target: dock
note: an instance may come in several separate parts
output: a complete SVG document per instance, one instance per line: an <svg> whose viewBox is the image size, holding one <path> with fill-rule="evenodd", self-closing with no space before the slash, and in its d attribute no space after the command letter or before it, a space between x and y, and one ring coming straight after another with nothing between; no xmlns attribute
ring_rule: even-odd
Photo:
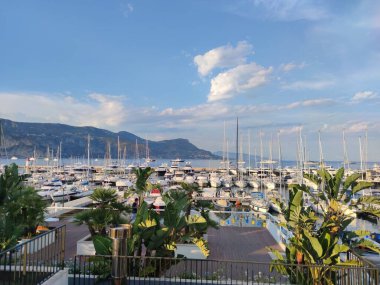
<svg viewBox="0 0 380 285"><path fill-rule="evenodd" d="M57 204L54 206L47 207L48 211L48 212L47 216L51 218L56 217L58 217L64 214L66 214L76 210L80 210L80 209L89 205L93 203L93 201L88 197L84 197L82 198L70 201L64 203L64 206L58 206Z"/></svg>

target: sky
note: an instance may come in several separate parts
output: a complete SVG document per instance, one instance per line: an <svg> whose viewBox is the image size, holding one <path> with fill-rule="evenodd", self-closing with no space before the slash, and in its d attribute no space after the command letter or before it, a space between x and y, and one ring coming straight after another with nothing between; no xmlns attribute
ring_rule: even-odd
<svg viewBox="0 0 380 285"><path fill-rule="evenodd" d="M230 152L235 149L236 118L238 117L243 151L277 157L280 143L283 159L294 160L297 155L297 142L301 138L309 160L318 160L320 156L319 140L325 160L343 160L343 131L349 160L360 160L360 145L370 161L380 161L380 1L376 0L308 0L170 0L97 0L33 1L3 0L0 7L0 117L21 122L43 122L62 123L77 126L93 126L114 131L128 131L150 140L185 138L201 148L212 151L222 150L227 141Z"/></svg>

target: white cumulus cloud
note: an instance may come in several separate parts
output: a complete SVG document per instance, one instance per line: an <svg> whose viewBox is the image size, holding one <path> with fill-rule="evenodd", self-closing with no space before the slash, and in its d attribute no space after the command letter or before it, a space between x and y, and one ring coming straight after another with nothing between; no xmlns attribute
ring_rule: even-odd
<svg viewBox="0 0 380 285"><path fill-rule="evenodd" d="M361 91L363 92L358 92L352 97L351 101L357 103L362 101L374 99L378 97L377 93L376 93L372 91Z"/></svg>
<svg viewBox="0 0 380 285"><path fill-rule="evenodd" d="M18 121L53 122L68 124L79 126L91 126L114 129L119 127L125 119L127 111L121 102L123 98L103 94L95 93L89 94L85 100L78 100L71 96L63 95L42 94L30 93L0 93L0 100L2 103L0 107L0 117L3 117Z"/></svg>
<svg viewBox="0 0 380 285"><path fill-rule="evenodd" d="M213 70L216 68L228 68L232 67L246 63L246 58L251 54L253 54L252 45L251 45L245 41L239 41L236 47L231 46L230 44L223 46L218 47L211 50L202 55L198 55L194 57L194 62L198 68L198 72L201 76L205 76L209 74Z"/></svg>
<svg viewBox="0 0 380 285"><path fill-rule="evenodd" d="M236 95L257 87L264 84L269 81L268 76L272 73L273 67L265 68L255 63L246 64L240 65L225 72L220 73L215 77L211 81L211 85L210 92L208 97L208 101L210 102L232 98Z"/></svg>

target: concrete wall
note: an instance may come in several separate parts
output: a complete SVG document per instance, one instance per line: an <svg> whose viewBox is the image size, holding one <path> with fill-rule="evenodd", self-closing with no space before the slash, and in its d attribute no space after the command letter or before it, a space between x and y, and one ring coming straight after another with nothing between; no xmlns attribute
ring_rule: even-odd
<svg viewBox="0 0 380 285"><path fill-rule="evenodd" d="M64 269L58 272L42 284L43 285L68 285L68 269Z"/></svg>
<svg viewBox="0 0 380 285"><path fill-rule="evenodd" d="M95 255L96 253L94 245L90 234L77 241L77 250L76 254L79 255Z"/></svg>
<svg viewBox="0 0 380 285"><path fill-rule="evenodd" d="M286 242L286 239L284 235L281 231L281 229L278 225L278 224L273 221L272 219L268 218L267 220L266 227L272 236L275 240L280 246L284 251L286 249L284 242Z"/></svg>

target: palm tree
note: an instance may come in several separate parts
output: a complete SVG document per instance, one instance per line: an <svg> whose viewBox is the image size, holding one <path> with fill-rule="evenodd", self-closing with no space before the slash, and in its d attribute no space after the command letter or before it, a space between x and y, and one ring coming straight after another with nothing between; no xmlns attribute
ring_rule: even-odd
<svg viewBox="0 0 380 285"><path fill-rule="evenodd" d="M143 169L141 168L136 168L132 171L136 176L137 179L135 183L135 193L137 193L139 197L139 208L142 206L144 195L148 190L148 180L152 173L154 173L154 169L153 169L149 167Z"/></svg>
<svg viewBox="0 0 380 285"><path fill-rule="evenodd" d="M123 218L123 214L131 210L125 206L117 200L117 195L116 191L112 189L107 189L99 188L94 190L94 191L89 197L97 204L96 208L82 211L74 216L74 222L79 225L83 224L87 225L91 235L93 237L96 235L101 235L106 236L108 227L127 222L125 218Z"/></svg>

